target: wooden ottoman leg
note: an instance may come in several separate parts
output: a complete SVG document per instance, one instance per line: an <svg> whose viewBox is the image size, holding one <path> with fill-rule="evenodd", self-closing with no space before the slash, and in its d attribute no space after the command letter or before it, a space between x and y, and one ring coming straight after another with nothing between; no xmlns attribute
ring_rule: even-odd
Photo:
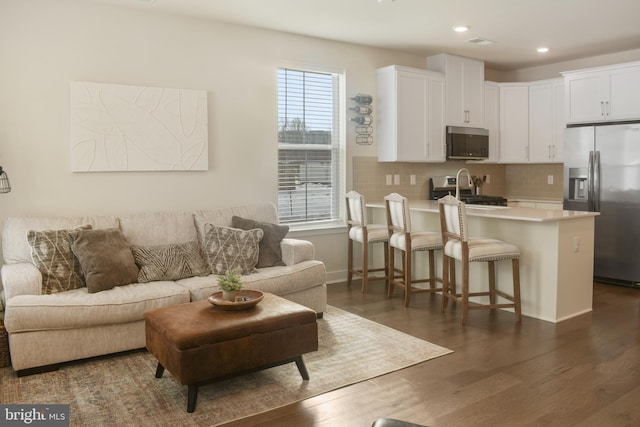
<svg viewBox="0 0 640 427"><path fill-rule="evenodd" d="M189 385L188 387L188 391L187 412L189 413L193 413L195 409L198 391L198 385L196 384L194 385Z"/></svg>
<svg viewBox="0 0 640 427"><path fill-rule="evenodd" d="M300 355L295 358L295 362L301 375L304 381L305 380L309 380L309 375L305 364L303 360L302 355Z"/></svg>
<svg viewBox="0 0 640 427"><path fill-rule="evenodd" d="M165 369L163 365L159 362L158 363L155 376L157 378L161 378L163 375Z"/></svg>

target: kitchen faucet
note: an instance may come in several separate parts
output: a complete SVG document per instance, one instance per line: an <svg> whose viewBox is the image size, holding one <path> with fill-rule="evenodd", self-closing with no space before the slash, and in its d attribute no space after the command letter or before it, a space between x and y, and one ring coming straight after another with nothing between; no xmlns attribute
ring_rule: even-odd
<svg viewBox="0 0 640 427"><path fill-rule="evenodd" d="M470 173L466 168L463 168L459 169L456 175L456 194L455 196L457 200L460 200L460 177L463 172L467 174L467 180L471 179Z"/></svg>

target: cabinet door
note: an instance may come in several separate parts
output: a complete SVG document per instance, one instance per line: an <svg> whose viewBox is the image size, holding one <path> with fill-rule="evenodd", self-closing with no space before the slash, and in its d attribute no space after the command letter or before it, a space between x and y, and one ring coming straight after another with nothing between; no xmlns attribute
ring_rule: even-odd
<svg viewBox="0 0 640 427"><path fill-rule="evenodd" d="M608 81L608 90L609 96L606 113L608 120L630 120L640 118L640 67L627 67L618 69L611 70Z"/></svg>
<svg viewBox="0 0 640 427"><path fill-rule="evenodd" d="M475 127L484 127L484 62L448 54L439 54L427 58L427 68L446 74L445 119L446 125Z"/></svg>
<svg viewBox="0 0 640 427"><path fill-rule="evenodd" d="M553 118L553 123L552 158L554 162L563 162L564 140L564 136L566 125L565 114L565 103L564 80L560 78L552 82L552 96Z"/></svg>
<svg viewBox="0 0 640 427"><path fill-rule="evenodd" d="M480 61L470 60L464 61L464 78L463 82L464 108L466 111L466 126L475 127L485 127L484 116L484 63Z"/></svg>
<svg viewBox="0 0 640 427"><path fill-rule="evenodd" d="M553 119L553 93L552 84L550 83L542 83L529 85L529 161L541 163L553 161L553 154L552 150L554 134Z"/></svg>
<svg viewBox="0 0 640 427"><path fill-rule="evenodd" d="M529 103L528 98L529 90L528 86L510 86L500 86L500 161L507 163L524 163L528 162L528 145L529 131L528 127L529 119Z"/></svg>
<svg viewBox="0 0 640 427"><path fill-rule="evenodd" d="M427 95L427 135L428 151L427 156L429 161L440 162L445 161L446 155L444 113L445 79L443 76L436 76L430 75L428 78Z"/></svg>
<svg viewBox="0 0 640 427"><path fill-rule="evenodd" d="M486 82L484 90L484 120L485 124L484 126L489 132L489 158L483 162L496 163L499 159L499 136L500 102L499 88L498 84Z"/></svg>
<svg viewBox="0 0 640 427"><path fill-rule="evenodd" d="M419 161L428 159L427 122L427 79L425 75L403 71L399 71L397 77L397 161Z"/></svg>
<svg viewBox="0 0 640 427"><path fill-rule="evenodd" d="M447 125L460 126L465 126L466 123L464 88L465 72L464 58L447 55L445 68L446 78L446 93L445 108L446 114L445 119Z"/></svg>
<svg viewBox="0 0 640 427"><path fill-rule="evenodd" d="M595 122L606 120L605 115L605 100L608 99L608 73L596 72L595 73L581 74L569 76L565 77L565 94L566 104L565 117L567 123Z"/></svg>

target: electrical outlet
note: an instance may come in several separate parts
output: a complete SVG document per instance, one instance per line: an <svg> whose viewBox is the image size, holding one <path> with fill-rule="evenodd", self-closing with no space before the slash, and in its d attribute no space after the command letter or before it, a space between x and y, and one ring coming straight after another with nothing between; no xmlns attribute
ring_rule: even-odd
<svg viewBox="0 0 640 427"><path fill-rule="evenodd" d="M392 185L392 175L386 175L386 185Z"/></svg>
<svg viewBox="0 0 640 427"><path fill-rule="evenodd" d="M486 174L488 175L485 175L485 183L488 184L490 183L490 175Z"/></svg>
<svg viewBox="0 0 640 427"><path fill-rule="evenodd" d="M400 185L400 176L399 174L395 174L394 177L394 185Z"/></svg>
<svg viewBox="0 0 640 427"><path fill-rule="evenodd" d="M580 247L581 239L579 236L575 236L573 242L573 249L574 253L579 253L580 251Z"/></svg>
<svg viewBox="0 0 640 427"><path fill-rule="evenodd" d="M554 183L554 175L548 175L547 178L547 182L550 186L551 185Z"/></svg>
<svg viewBox="0 0 640 427"><path fill-rule="evenodd" d="M410 175L410 185L416 185L416 175Z"/></svg>

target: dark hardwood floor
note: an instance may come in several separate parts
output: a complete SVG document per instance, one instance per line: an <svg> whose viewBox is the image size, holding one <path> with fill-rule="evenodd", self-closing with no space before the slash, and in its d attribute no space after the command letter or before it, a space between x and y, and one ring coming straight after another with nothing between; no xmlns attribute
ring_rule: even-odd
<svg viewBox="0 0 640 427"><path fill-rule="evenodd" d="M431 426L640 426L640 290L604 284L595 284L593 312L558 324L554 324L526 317L518 326L509 312L471 311L466 327L460 325L459 308L450 306L446 313L440 313L440 295L419 294L412 297L410 308L404 308L399 290L391 300L384 296L382 282L373 282L367 294L360 293L359 281L355 281L350 289L344 284L329 284L329 304L453 350L452 354L227 425L238 426L370 426L375 419L382 417L396 418Z"/></svg>

